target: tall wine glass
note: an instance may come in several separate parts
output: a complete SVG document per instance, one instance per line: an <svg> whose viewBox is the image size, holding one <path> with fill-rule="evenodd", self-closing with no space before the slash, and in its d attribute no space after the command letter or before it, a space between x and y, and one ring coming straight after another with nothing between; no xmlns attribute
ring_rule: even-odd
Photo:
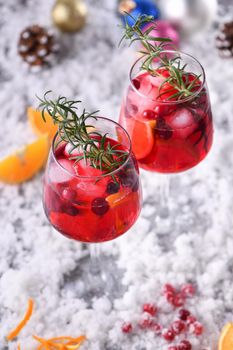
<svg viewBox="0 0 233 350"><path fill-rule="evenodd" d="M200 63L193 57L185 53L169 50L164 50L160 56L179 59L173 63L185 67L184 82L189 84L193 83L191 96L178 99L173 98L168 100L174 93L174 89L171 91L171 85L164 83L161 90L160 85L168 76L166 69L160 68L160 63L158 60L153 62L151 66L152 70L159 72L159 75L154 75L142 69L142 62L140 58L135 62L130 71L130 80L126 95L122 105L119 122L128 132L131 138L133 151L138 161L140 167L146 170L165 174L178 173L189 169L195 166L203 160L210 150L213 139L213 126L211 108L204 70ZM160 200L162 207L167 207L169 191L168 192L169 183L167 175L163 175L161 190L162 195Z"/></svg>
<svg viewBox="0 0 233 350"><path fill-rule="evenodd" d="M122 235L130 229L137 219L140 213L142 200L138 166L131 149L131 141L126 131L118 124L111 120L102 117L98 117L92 121L96 132L107 136L105 142L107 148L108 144L128 154L126 160L113 171L107 174L100 170L92 167L87 161L83 160L77 162L70 156L75 156L75 149L71 154L69 149L70 145L60 140L58 133L54 139L47 164L44 179L44 192L43 199L44 209L48 219L53 227L58 231L67 237L80 242L90 243L92 264L90 266L90 273L98 274L99 284L101 284L101 269L104 269L98 256L99 248L99 243L112 240ZM88 280L92 281L93 276Z"/></svg>

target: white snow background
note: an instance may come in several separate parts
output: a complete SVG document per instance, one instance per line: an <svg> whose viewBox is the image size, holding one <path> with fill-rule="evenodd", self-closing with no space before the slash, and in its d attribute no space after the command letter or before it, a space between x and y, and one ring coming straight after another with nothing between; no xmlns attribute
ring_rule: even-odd
<svg viewBox="0 0 233 350"><path fill-rule="evenodd" d="M154 301L161 305L160 289L163 283L170 282L177 286L187 281L194 282L198 289L198 294L190 307L206 325L205 347L213 342L215 348L219 330L226 321L233 321L233 217L232 213L233 201L233 60L220 59L214 45L215 27L207 32L182 43L182 50L194 55L203 65L206 72L215 124L214 144L208 157L199 165L191 171L172 177L170 198L171 216L170 231L164 230L156 216L159 205L158 185L162 175L141 172L144 196L144 203L141 215L137 223L127 234L113 242L103 244L103 251L109 255L113 254L119 267L123 269L122 282L124 286L117 299L105 296L89 298L81 297L82 281L76 280L71 289L66 286L66 279L79 264L86 253L85 246L65 238L52 230L44 215L41 199L42 185L42 172L32 180L19 186L0 185L0 350L16 349L16 342L6 344L5 336L17 323L24 312L29 297L34 298L36 305L35 313L19 338L23 350L33 350L36 344L30 335L35 334L46 337L64 334L76 336L84 332L89 340L81 347L85 350L112 349L160 349L158 339L150 332L139 331L129 336L120 332L123 320L136 322L140 314L141 305L145 302ZM1 147L1 157L34 138L27 123L26 108L30 105L37 106L35 94L42 95L48 89L71 98L81 99L89 111L100 109L103 115L117 120L129 69L134 57L133 51L128 48L117 49L121 33L117 26L119 22L116 12L116 0L87 1L89 13L86 27L79 34L62 34L53 27L61 46L61 51L52 67L33 74L26 69L17 53L17 43L20 32L29 24L41 24L52 28L51 17L52 0L9 0L0 2L0 85L1 125L0 129ZM221 11L220 21L225 20Z"/></svg>

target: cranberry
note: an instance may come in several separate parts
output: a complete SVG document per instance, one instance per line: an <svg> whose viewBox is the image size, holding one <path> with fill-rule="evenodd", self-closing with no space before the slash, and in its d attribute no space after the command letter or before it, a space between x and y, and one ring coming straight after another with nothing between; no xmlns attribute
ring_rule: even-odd
<svg viewBox="0 0 233 350"><path fill-rule="evenodd" d="M108 203L105 199L106 198L98 197L93 200L91 205L91 209L96 215L101 216L108 212L109 208L109 204Z"/></svg>
<svg viewBox="0 0 233 350"><path fill-rule="evenodd" d="M184 321L186 321L188 317L190 314L190 312L188 310L184 309L180 309L179 312L179 318Z"/></svg>
<svg viewBox="0 0 233 350"><path fill-rule="evenodd" d="M135 174L133 170L134 169L126 169L119 172L119 178L120 182L123 187L128 187L133 188L135 184L136 178Z"/></svg>
<svg viewBox="0 0 233 350"><path fill-rule="evenodd" d="M123 323L122 327L121 328L123 333L131 333L133 329L132 324L130 323Z"/></svg>
<svg viewBox="0 0 233 350"><path fill-rule="evenodd" d="M196 322L197 320L195 316L191 315L190 314L187 318L187 324L190 325Z"/></svg>
<svg viewBox="0 0 233 350"><path fill-rule="evenodd" d="M149 318L145 318L141 320L140 320L138 324L141 329L143 329L150 328L154 326L154 322L153 319Z"/></svg>
<svg viewBox="0 0 233 350"><path fill-rule="evenodd" d="M154 316L157 312L157 307L155 305L151 304L144 304L143 307L143 311L150 314L152 316Z"/></svg>
<svg viewBox="0 0 233 350"><path fill-rule="evenodd" d="M66 204L68 205L63 205L62 208L62 212L63 212L71 216L75 216L79 214L79 210L75 207L72 205L70 205Z"/></svg>
<svg viewBox="0 0 233 350"><path fill-rule="evenodd" d="M175 294L176 291L173 285L169 284L165 284L163 287L163 294L165 295L169 293L174 294Z"/></svg>
<svg viewBox="0 0 233 350"><path fill-rule="evenodd" d="M144 118L150 120L154 120L156 116L156 113L152 110L145 110L142 115L143 117Z"/></svg>
<svg viewBox="0 0 233 350"><path fill-rule="evenodd" d="M166 297L167 302L173 305L174 305L174 303L175 295L173 293L169 292L165 295Z"/></svg>
<svg viewBox="0 0 233 350"><path fill-rule="evenodd" d="M183 296L179 293L177 293L174 298L174 300L172 304L176 307L180 307L184 305L184 300Z"/></svg>
<svg viewBox="0 0 233 350"><path fill-rule="evenodd" d="M75 200L76 196L76 191L74 189L67 187L65 188L64 188L62 192L62 196L65 200L70 201L71 201L71 202Z"/></svg>
<svg viewBox="0 0 233 350"><path fill-rule="evenodd" d="M174 340L175 336L175 332L174 334L173 330L169 329L167 330L165 330L162 334L163 338L167 341L169 341L169 342Z"/></svg>
<svg viewBox="0 0 233 350"><path fill-rule="evenodd" d="M194 328L193 333L198 336L202 334L204 329L203 330L203 325L199 322L195 322L193 325Z"/></svg>
<svg viewBox="0 0 233 350"><path fill-rule="evenodd" d="M178 321L174 321L171 326L171 330L172 329L174 333L178 335L179 334L183 331L184 331L186 327L184 322L183 321L177 320Z"/></svg>
<svg viewBox="0 0 233 350"><path fill-rule="evenodd" d="M191 350L192 348L192 347L191 343L187 340L182 340L178 346L178 350Z"/></svg>
<svg viewBox="0 0 233 350"><path fill-rule="evenodd" d="M141 85L139 80L135 79L133 79L132 82L134 86L137 90L140 88L140 84Z"/></svg>
<svg viewBox="0 0 233 350"><path fill-rule="evenodd" d="M109 194L113 194L118 192L120 187L120 185L116 182L109 182L107 186L106 192Z"/></svg>
<svg viewBox="0 0 233 350"><path fill-rule="evenodd" d="M157 125L156 128L156 132L158 136L162 139L167 140L171 138L173 134L173 130L172 129L169 125L165 124L160 130Z"/></svg>
<svg viewBox="0 0 233 350"><path fill-rule="evenodd" d="M160 335L162 330L162 326L160 324L156 323L154 323L152 327L154 332L156 333L154 334Z"/></svg>
<svg viewBox="0 0 233 350"><path fill-rule="evenodd" d="M185 297L192 297L195 293L195 288L192 284L188 283L187 284L183 284L181 287L181 294Z"/></svg>

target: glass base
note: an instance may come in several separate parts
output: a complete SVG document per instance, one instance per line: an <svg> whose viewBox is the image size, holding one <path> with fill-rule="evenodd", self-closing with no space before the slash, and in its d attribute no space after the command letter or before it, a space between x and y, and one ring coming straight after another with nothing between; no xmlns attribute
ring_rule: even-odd
<svg viewBox="0 0 233 350"><path fill-rule="evenodd" d="M87 254L86 256L79 260L79 265L64 278L64 282L66 290L72 290L72 295L75 290L75 295L79 298L84 299L89 305L93 298L99 298L105 296L110 300L113 300L121 297L125 293L125 288L121 282L123 275L123 270L119 269L114 256L107 256L102 253L97 257L93 256L93 247L97 246L94 244L90 246L90 254Z"/></svg>

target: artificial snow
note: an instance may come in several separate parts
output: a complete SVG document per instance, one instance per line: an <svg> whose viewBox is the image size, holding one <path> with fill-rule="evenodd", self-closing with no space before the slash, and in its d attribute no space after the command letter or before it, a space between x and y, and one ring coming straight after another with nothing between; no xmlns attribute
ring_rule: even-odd
<svg viewBox="0 0 233 350"><path fill-rule="evenodd" d="M214 143L209 155L203 162L190 171L171 177L170 206L170 221L165 223L157 217L161 205L159 197L159 185L162 175L140 171L144 195L144 203L141 215L134 227L127 233L113 242L102 244L104 254L115 259L122 278L115 279L119 290L117 296L85 294L86 282L73 272L84 263L88 255L86 245L69 240L52 230L44 214L41 200L42 188L42 172L32 180L19 186L0 185L0 349L16 349L16 342L7 343L5 337L23 315L29 296L35 300L35 311L30 321L19 337L22 349L34 350L37 344L32 338L32 334L47 337L66 335L77 336L85 333L88 339L81 348L85 350L152 349L162 350L168 348L150 331L136 331L130 335L121 333L121 324L126 321L136 324L142 315L140 306L146 302L155 302L165 313L160 315L165 325L174 317L174 310L166 303L160 293L163 283L169 282L177 286L188 281L196 285L198 292L194 299L188 302L189 307L205 326L205 336L201 337L202 347L216 349L218 333L226 321L232 321L233 297L232 279L233 269L233 217L232 213L233 195L233 105L232 92L233 70L232 59L220 59L214 45L215 28L207 31L182 43L182 50L194 55L204 66L210 93L215 129ZM86 1L89 9L87 25L79 34L63 34L53 28L62 49L51 66L36 73L30 72L17 54L17 41L20 33L27 25L38 24L51 27L51 10L54 0L28 1L8 0L0 5L0 79L1 83L0 98L2 121L0 131L2 157L34 139L27 121L26 110L28 106L38 106L35 94L42 96L49 88L55 93L82 100L87 110L92 111L100 108L100 114L118 120L121 100L127 83L129 69L135 57L133 50L126 47L118 49L118 41L122 33L117 26L119 19L116 14L117 0ZM200 340L193 338L194 350L200 350ZM219 21L225 20L222 9ZM112 274L117 272L114 266ZM229 16L230 10L224 12Z"/></svg>

